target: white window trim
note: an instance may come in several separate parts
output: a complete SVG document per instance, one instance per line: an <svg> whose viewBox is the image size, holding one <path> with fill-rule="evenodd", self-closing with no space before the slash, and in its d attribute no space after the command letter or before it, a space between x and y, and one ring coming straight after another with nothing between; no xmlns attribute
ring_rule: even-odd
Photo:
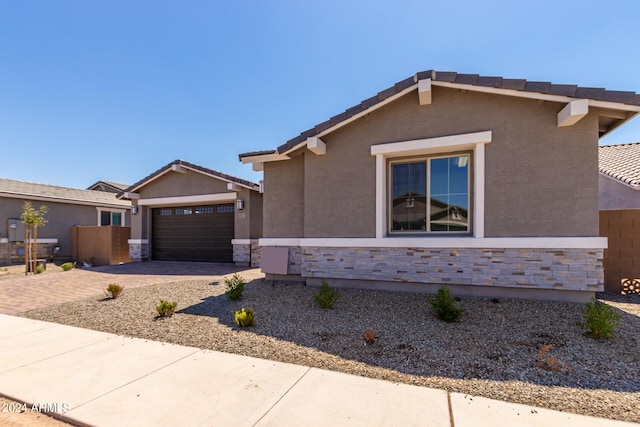
<svg viewBox="0 0 640 427"><path fill-rule="evenodd" d="M125 214L127 210L126 209L122 209L106 208L96 207L97 211L97 225L101 227L101 213L104 212L110 212L111 214L116 213L120 213L121 215L121 226L126 226L126 216ZM113 222L112 219L111 222Z"/></svg>
<svg viewBox="0 0 640 427"><path fill-rule="evenodd" d="M376 239L388 238L387 225L387 159L398 157L427 155L434 154L441 154L460 151L473 151L473 203L472 212L473 234L474 238L484 238L484 233L485 159L484 146L492 141L492 131L487 131L472 133L390 143L375 145L371 147L371 155L376 157Z"/></svg>

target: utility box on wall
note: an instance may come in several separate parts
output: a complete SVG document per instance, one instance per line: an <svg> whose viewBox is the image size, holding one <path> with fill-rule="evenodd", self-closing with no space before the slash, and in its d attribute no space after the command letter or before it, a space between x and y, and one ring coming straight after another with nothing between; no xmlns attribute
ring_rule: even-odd
<svg viewBox="0 0 640 427"><path fill-rule="evenodd" d="M25 238L25 226L20 219L7 219L7 230L8 238L10 242L16 242L18 241L23 242Z"/></svg>

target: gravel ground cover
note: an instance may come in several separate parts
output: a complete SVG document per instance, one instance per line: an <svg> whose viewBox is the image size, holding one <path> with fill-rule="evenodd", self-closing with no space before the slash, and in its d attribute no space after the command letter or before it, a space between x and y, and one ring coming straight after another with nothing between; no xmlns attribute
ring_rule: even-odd
<svg viewBox="0 0 640 427"><path fill-rule="evenodd" d="M246 284L242 300L232 302L224 294L224 282L184 281L125 290L117 300L108 299L103 296L27 312L22 316L125 335L304 365L386 380L424 386L575 413L640 423L640 295L600 295L600 299L613 307L622 317L612 340L597 341L586 337L576 323L582 319L579 304L498 299L462 298L458 303L464 310L461 322L451 324L440 321L433 316L426 295L343 289L334 309L324 310L316 306L313 297L319 289L298 284L281 282L272 283L259 279ZM234 324L232 311L251 306L256 312L256 325L242 329ZM176 314L169 318L158 318L155 307L161 299L178 302ZM555 370L542 369L539 362L540 350L552 344L545 356L559 361ZM375 343L366 345L363 336L366 327L378 330Z"/></svg>

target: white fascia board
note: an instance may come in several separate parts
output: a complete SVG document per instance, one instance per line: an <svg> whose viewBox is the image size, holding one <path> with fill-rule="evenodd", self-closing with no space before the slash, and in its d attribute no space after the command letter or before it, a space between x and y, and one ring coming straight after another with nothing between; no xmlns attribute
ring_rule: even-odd
<svg viewBox="0 0 640 427"><path fill-rule="evenodd" d="M588 114L589 110L589 101L586 99L580 99L569 102L558 114L557 117L557 127L563 127L572 126Z"/></svg>
<svg viewBox="0 0 640 427"><path fill-rule="evenodd" d="M382 155L386 157L396 157L428 154L442 152L448 149L455 150L460 150L473 149L476 144L481 144L490 143L492 139L492 131L479 132L424 139L381 144L371 146L371 155Z"/></svg>
<svg viewBox="0 0 640 427"><path fill-rule="evenodd" d="M299 239L299 247L328 247L375 248L429 248L440 249L451 248L504 249L575 249L598 250L607 248L607 238L603 237L510 237L488 238L460 237L433 237L398 237L376 238L307 238ZM277 240L288 241L297 239L261 239L261 246L263 240L270 240L270 246L297 246L291 243L278 244Z"/></svg>
<svg viewBox="0 0 640 427"><path fill-rule="evenodd" d="M317 155L325 155L326 153L326 145L320 138L316 137L308 137L306 143L307 149L308 149L312 152Z"/></svg>
<svg viewBox="0 0 640 427"><path fill-rule="evenodd" d="M260 163L278 161L287 160L291 158L285 154L271 153L273 154L265 154L253 156L249 156L241 158L241 163L245 164L256 163Z"/></svg>
<svg viewBox="0 0 640 427"><path fill-rule="evenodd" d="M203 195L183 196L158 198L140 199L138 204L142 206L184 206L201 204L206 203L210 203L231 202L235 201L237 197L237 193L233 192L229 192L227 193L209 194Z"/></svg>
<svg viewBox="0 0 640 427"><path fill-rule="evenodd" d="M431 79L424 79L418 81L418 89L419 101L420 105L430 105L432 102L432 92Z"/></svg>
<svg viewBox="0 0 640 427"><path fill-rule="evenodd" d="M437 81L432 81L432 85L449 88L487 93L533 99L564 103L568 103L580 98L558 95L544 94L536 92L531 92L508 89L490 87L456 83ZM605 101L593 100L589 99L589 106L616 110L640 112L640 106Z"/></svg>
<svg viewBox="0 0 640 427"><path fill-rule="evenodd" d="M331 133L338 129L351 123L390 103L416 90L418 85L417 83L389 97L382 101L377 103L365 110L356 114L353 116L319 133L315 136L319 138ZM306 145L306 141L300 143L283 153L283 155L286 155L297 150Z"/></svg>
<svg viewBox="0 0 640 427"><path fill-rule="evenodd" d="M284 246L295 247L301 246L300 243L302 239L298 238L260 238L258 244L263 247L267 246L268 247L276 247L280 246L280 247Z"/></svg>

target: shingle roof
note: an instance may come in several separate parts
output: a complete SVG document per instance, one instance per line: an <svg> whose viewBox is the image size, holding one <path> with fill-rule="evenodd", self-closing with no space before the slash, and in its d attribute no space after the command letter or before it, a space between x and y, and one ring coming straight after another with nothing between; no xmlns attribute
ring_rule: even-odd
<svg viewBox="0 0 640 427"><path fill-rule="evenodd" d="M600 172L634 187L640 190L640 142L632 143L616 145L599 146L599 170Z"/></svg>
<svg viewBox="0 0 640 427"><path fill-rule="evenodd" d="M222 179L249 187L258 191L259 189L259 184L237 177L226 174L188 162L181 160L176 160L159 169L142 179L120 192L117 196L122 197L125 192L132 192L163 174L174 165L181 165Z"/></svg>
<svg viewBox="0 0 640 427"><path fill-rule="evenodd" d="M77 204L86 204L98 206L130 206L129 202L116 199L116 193L72 188L14 180L4 178L0 178L0 197L23 198L27 200L33 198L50 200L55 202Z"/></svg>
<svg viewBox="0 0 640 427"><path fill-rule="evenodd" d="M544 94L579 98L626 104L640 107L640 95L633 92L607 90L603 88L594 88L565 84L555 84L548 82L529 81L524 79L511 79L498 76L481 76L477 74L461 74L453 72L429 70L419 72L414 75L399 82L339 114L303 132L277 148L279 154L284 153L302 143L309 137L314 136L393 96L410 87L420 80L429 79L436 81L499 89L503 89ZM243 153L239 158L255 156L255 153Z"/></svg>

